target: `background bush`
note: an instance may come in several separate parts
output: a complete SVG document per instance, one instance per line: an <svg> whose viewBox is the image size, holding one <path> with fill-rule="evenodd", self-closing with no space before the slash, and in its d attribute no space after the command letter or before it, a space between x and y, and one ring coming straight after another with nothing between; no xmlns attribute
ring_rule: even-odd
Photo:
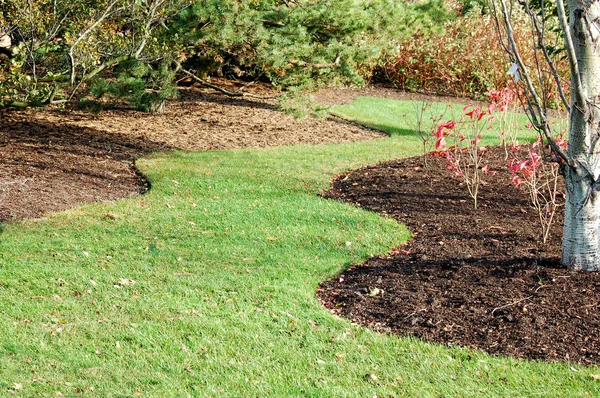
<svg viewBox="0 0 600 398"><path fill-rule="evenodd" d="M441 33L432 32L428 33L417 31L409 38L401 42L396 52L387 54L382 58L378 75L401 89L481 99L485 98L489 89L506 87L511 79L507 72L511 66L508 57L499 38L494 18L487 10L476 3L470 2L461 4L457 11L458 17L445 23ZM532 34L528 27L525 16L521 15L520 19L516 19L515 30L516 39L527 51L524 55L525 62L529 65L535 65L534 50L537 44L532 41ZM543 76L543 83L550 88L548 101L554 106L558 105L556 90L551 76L547 74ZM568 66L559 53L554 54L561 76L568 77ZM550 43L560 43L562 39L556 32L548 31Z"/></svg>

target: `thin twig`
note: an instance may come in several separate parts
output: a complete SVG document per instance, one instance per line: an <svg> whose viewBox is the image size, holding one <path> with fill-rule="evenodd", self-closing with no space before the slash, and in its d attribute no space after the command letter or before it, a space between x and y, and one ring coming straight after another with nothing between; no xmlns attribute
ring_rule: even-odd
<svg viewBox="0 0 600 398"><path fill-rule="evenodd" d="M196 75L192 72L183 68L179 62L175 62L177 69L181 71L190 77L197 82L206 87L210 88L228 96L235 97L247 97L259 99L273 99L277 97L270 97L262 96L236 91L230 91L218 86L208 82L202 79Z"/></svg>
<svg viewBox="0 0 600 398"><path fill-rule="evenodd" d="M496 311L510 307L515 305L521 302L531 299L534 296L529 296L527 297L514 302L508 304L500 307L494 308L491 313L492 317Z"/></svg>

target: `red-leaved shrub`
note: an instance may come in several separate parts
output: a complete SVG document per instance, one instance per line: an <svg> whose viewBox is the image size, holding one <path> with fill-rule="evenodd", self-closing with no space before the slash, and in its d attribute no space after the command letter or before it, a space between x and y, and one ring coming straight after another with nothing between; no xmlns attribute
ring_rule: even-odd
<svg viewBox="0 0 600 398"><path fill-rule="evenodd" d="M490 89L506 87L511 77L507 74L510 64L506 53L499 39L494 17L473 12L447 23L443 33L423 35L419 31L400 45L397 53L386 57L381 64L381 74L400 89L448 95L484 99ZM532 36L527 20L525 17L514 26L516 40L529 50L523 55L526 65L535 65ZM551 89L548 96L549 106L557 106L556 89L551 76L548 74L543 77L545 86ZM563 61L557 61L558 71L563 77L568 75L568 65Z"/></svg>

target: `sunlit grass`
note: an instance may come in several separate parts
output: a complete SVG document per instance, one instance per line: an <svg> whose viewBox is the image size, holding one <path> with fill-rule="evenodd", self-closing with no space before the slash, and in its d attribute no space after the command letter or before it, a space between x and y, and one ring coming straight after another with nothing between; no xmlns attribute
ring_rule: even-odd
<svg viewBox="0 0 600 398"><path fill-rule="evenodd" d="M335 174L361 165L419 153L419 140L409 133L365 143L194 153L178 152L151 156L137 163L153 184L151 192L143 197L106 204L90 205L37 220L5 225L0 236L0 396L44 396L253 397L309 396L313 397L492 396L596 396L600 395L599 369L498 358L476 351L421 342L415 339L376 333L334 316L315 299L317 283L370 256L386 252L409 238L408 230L392 220L318 196Z"/></svg>
<svg viewBox="0 0 600 398"><path fill-rule="evenodd" d="M332 107L331 112L335 115L386 132L392 136L401 136L414 137L416 129L420 128L426 139L431 139L429 149L432 149L432 133L438 123L451 120L458 121L465 119L464 114L478 105L472 105L468 108L464 109L467 105L463 104L429 101L403 101L370 97L359 97L350 104ZM504 132L507 140L512 136L521 142L530 141L536 137L528 127L530 121L523 112L503 112L496 110L489 125L490 129L485 129L485 145L491 144L495 145L499 143L501 133ZM566 120L553 119L557 133L566 128ZM485 115L484 121L488 119L489 115ZM459 130L466 128L459 126ZM421 124L417 123L420 118ZM488 109L484 105L483 109Z"/></svg>

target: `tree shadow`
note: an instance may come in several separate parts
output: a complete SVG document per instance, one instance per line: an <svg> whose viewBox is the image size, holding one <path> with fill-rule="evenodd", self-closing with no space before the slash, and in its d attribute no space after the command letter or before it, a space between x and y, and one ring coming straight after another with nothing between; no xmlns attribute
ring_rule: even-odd
<svg viewBox="0 0 600 398"><path fill-rule="evenodd" d="M277 111L278 109L273 100L269 100L249 97L233 97L218 93L205 92L198 89L187 89L185 90L180 90L178 96L177 102L191 103L204 102L219 105L226 105L256 109L264 109Z"/></svg>
<svg viewBox="0 0 600 398"><path fill-rule="evenodd" d="M417 254L402 256L398 255L390 257L387 261L379 261L377 267L371 266L368 262L363 266L355 266L343 272L344 276L353 275L376 276L384 274L404 277L415 275L425 279L431 280L431 274L443 280L449 280L464 268L475 268L498 283L514 277L516 273L526 270L530 270L534 273L542 267L547 269L566 270L566 267L561 264L559 258L546 256L536 257L523 257L501 258L477 257L466 258L460 257L446 257L442 259L425 260Z"/></svg>
<svg viewBox="0 0 600 398"><path fill-rule="evenodd" d="M158 151L173 149L167 146L121 134L115 134L92 128L75 126L44 119L38 115L34 120L25 113L15 112L1 113L2 121L0 128L0 172L3 176L0 182L0 222L15 221L27 218L41 217L48 212L64 210L77 205L98 201L108 201L136 195L147 190L150 185L136 169L134 163L139 157Z"/></svg>
<svg viewBox="0 0 600 398"><path fill-rule="evenodd" d="M372 129L385 132L388 136L404 136L417 137L416 131L411 129L399 128L392 126L384 124L378 124L368 123L367 125Z"/></svg>

